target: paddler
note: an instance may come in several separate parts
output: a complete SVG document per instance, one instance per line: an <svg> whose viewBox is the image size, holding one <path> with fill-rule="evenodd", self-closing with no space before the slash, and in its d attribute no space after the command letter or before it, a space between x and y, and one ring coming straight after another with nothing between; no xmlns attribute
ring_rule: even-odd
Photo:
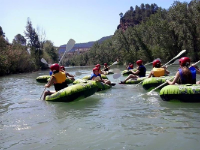
<svg viewBox="0 0 200 150"><path fill-rule="evenodd" d="M60 66L60 70L64 72L65 72L67 78L73 81L75 80L73 75L70 74L65 71L65 67L64 66Z"/></svg>
<svg viewBox="0 0 200 150"><path fill-rule="evenodd" d="M174 83L182 84L198 84L198 82L196 83L196 74L200 74L200 70L195 68L194 66L189 67L190 65L190 59L187 57L181 57L183 58L179 59L179 63L180 67L175 76L175 77L172 82L168 80L166 80L167 83L171 85L176 84Z"/></svg>
<svg viewBox="0 0 200 150"><path fill-rule="evenodd" d="M154 77L158 77L168 75L170 73L167 69L166 71L166 67L161 67L162 65L161 66L161 61L158 59L157 59L153 61L153 68L148 77L149 79L152 75Z"/></svg>
<svg viewBox="0 0 200 150"><path fill-rule="evenodd" d="M120 82L120 84L124 84L127 80L132 79L130 78L137 80L137 78L144 77L146 76L146 69L144 65L143 66L143 61L141 60L137 60L136 62L137 66L137 70L134 72L135 71L130 71L133 73L129 75L125 80Z"/></svg>
<svg viewBox="0 0 200 150"><path fill-rule="evenodd" d="M104 79L102 79L100 72L99 74L99 69L100 68L96 67L94 68L93 69L93 73L91 75L90 80L94 80L97 81L102 82L109 85L115 85L115 84L110 82L110 80Z"/></svg>
<svg viewBox="0 0 200 150"><path fill-rule="evenodd" d="M134 65L132 63L128 63L130 64L126 67L128 71L132 69L133 69Z"/></svg>
<svg viewBox="0 0 200 150"><path fill-rule="evenodd" d="M60 70L60 66L57 64L52 64L50 68L53 73L49 81L45 86L46 87L51 87L49 86L54 85L55 91L49 91L49 90L44 93L44 98L43 98L45 101L45 97L48 95L50 95L68 86L66 82L66 77L65 72L61 71Z"/></svg>

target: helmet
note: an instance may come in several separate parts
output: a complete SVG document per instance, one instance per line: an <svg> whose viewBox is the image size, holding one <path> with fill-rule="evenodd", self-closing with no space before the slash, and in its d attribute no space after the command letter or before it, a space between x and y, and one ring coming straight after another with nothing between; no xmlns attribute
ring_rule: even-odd
<svg viewBox="0 0 200 150"><path fill-rule="evenodd" d="M105 66L107 66L107 63L104 63Z"/></svg>
<svg viewBox="0 0 200 150"><path fill-rule="evenodd" d="M54 72L55 71L59 71L60 68L58 64L56 63L57 64L52 64L50 67L50 69Z"/></svg>
<svg viewBox="0 0 200 150"><path fill-rule="evenodd" d="M153 61L153 66L154 68L157 64L160 65L161 65L161 61L157 59Z"/></svg>
<svg viewBox="0 0 200 150"><path fill-rule="evenodd" d="M136 63L138 66L141 65L142 65L143 61L141 60L137 60Z"/></svg>
<svg viewBox="0 0 200 150"><path fill-rule="evenodd" d="M93 72L94 71L98 70L97 71L100 69L97 67L93 68Z"/></svg>
<svg viewBox="0 0 200 150"><path fill-rule="evenodd" d="M100 64L98 64L94 67L101 67Z"/></svg>
<svg viewBox="0 0 200 150"><path fill-rule="evenodd" d="M130 63L129 66L132 70L133 68L133 64Z"/></svg>
<svg viewBox="0 0 200 150"><path fill-rule="evenodd" d="M190 65L190 59L187 57L181 57L183 58L179 59L179 63L181 66L185 66Z"/></svg>
<svg viewBox="0 0 200 150"><path fill-rule="evenodd" d="M60 66L60 69L65 70L64 66Z"/></svg>

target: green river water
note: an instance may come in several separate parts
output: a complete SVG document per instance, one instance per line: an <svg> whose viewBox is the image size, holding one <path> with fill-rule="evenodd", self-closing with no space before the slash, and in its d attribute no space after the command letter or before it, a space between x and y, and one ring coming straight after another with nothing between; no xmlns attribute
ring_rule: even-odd
<svg viewBox="0 0 200 150"><path fill-rule="evenodd" d="M44 89L44 84L35 82L36 77L40 75L46 75L49 71L37 71L39 72L11 75L0 78L0 149L17 150L36 150L34 149L51 150L65 149L74 150L147 150L200 150L200 103L167 102L162 100L157 92L150 96L145 95L146 91L141 86L137 87L134 85L122 85L118 84L110 89L96 93L90 97L74 102L67 103L59 102L48 102L39 99ZM65 68L69 73L74 74L78 71L84 74L74 77L77 79L87 75L91 74L92 66L90 67L81 67ZM122 76L115 80L112 75L107 75L110 80L117 83L125 78ZM170 66L171 75L174 75L179 66ZM123 66L112 66L112 68L117 68L122 71L126 68ZM149 71L152 66L147 66ZM53 86L49 89L53 90Z"/></svg>

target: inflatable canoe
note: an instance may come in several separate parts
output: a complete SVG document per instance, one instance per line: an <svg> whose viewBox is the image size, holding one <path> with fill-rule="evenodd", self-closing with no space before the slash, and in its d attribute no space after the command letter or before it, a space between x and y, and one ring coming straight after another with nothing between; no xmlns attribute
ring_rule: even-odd
<svg viewBox="0 0 200 150"><path fill-rule="evenodd" d="M151 90L165 82L167 79L170 79L174 76L162 76L160 77L154 77L148 78L143 81L142 85L145 90ZM166 84L161 87L160 88L160 89L165 86L168 84Z"/></svg>
<svg viewBox="0 0 200 150"><path fill-rule="evenodd" d="M98 86L97 86L95 81L91 81L86 83L81 83L70 86L63 89L51 95L47 96L46 96L45 100L47 101L62 102L69 102L82 99L92 95L98 90Z"/></svg>
<svg viewBox="0 0 200 150"><path fill-rule="evenodd" d="M160 97L165 101L175 100L179 100L185 102L200 102L200 85L192 84L194 85L188 84L184 85L168 85L161 89L160 93Z"/></svg>
<svg viewBox="0 0 200 150"><path fill-rule="evenodd" d="M123 77L124 76L129 76L127 75L132 74L131 70L129 70L130 71L126 70L125 70L123 71L122 72ZM150 75L150 71L146 71L146 77L149 73ZM135 72L137 70L135 69L132 70L133 71Z"/></svg>
<svg viewBox="0 0 200 150"><path fill-rule="evenodd" d="M103 90L110 89L112 86L105 84L101 82L96 82L95 84L98 88L97 92L98 91L102 91ZM91 80L82 79L78 79L74 81L73 84L86 83L93 81Z"/></svg>
<svg viewBox="0 0 200 150"><path fill-rule="evenodd" d="M47 83L49 78L50 78L50 75L41 75L43 76L38 76L36 79L37 82L43 83Z"/></svg>
<svg viewBox="0 0 200 150"><path fill-rule="evenodd" d="M84 79L89 80L91 75L86 75L88 76L85 76L81 79ZM102 74L101 75L102 79L108 79L106 75Z"/></svg>
<svg viewBox="0 0 200 150"><path fill-rule="evenodd" d="M122 75L124 76L128 76L128 75L133 73L130 71L136 71L136 69L132 69L130 70L126 70L122 71Z"/></svg>
<svg viewBox="0 0 200 150"><path fill-rule="evenodd" d="M140 78L134 79L130 79L128 80L124 83L122 84L137 84L141 82L146 79L148 78L146 77L142 77Z"/></svg>
<svg viewBox="0 0 200 150"><path fill-rule="evenodd" d="M104 73L105 75L114 74L113 70L108 70L110 71L104 71Z"/></svg>
<svg viewBox="0 0 200 150"><path fill-rule="evenodd" d="M47 83L49 81L50 77L49 75L41 75L43 76L38 76L36 79L37 82L43 83ZM74 82L70 79L66 78L67 85L68 84L72 83Z"/></svg>

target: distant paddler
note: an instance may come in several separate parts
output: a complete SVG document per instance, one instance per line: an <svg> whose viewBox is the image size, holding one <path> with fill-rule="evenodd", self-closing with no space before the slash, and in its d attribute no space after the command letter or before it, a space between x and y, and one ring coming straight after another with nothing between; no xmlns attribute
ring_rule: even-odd
<svg viewBox="0 0 200 150"><path fill-rule="evenodd" d="M132 74L129 75L125 80L120 82L120 84L122 84L126 83L126 81L130 79L134 79L137 80L137 78L144 77L146 76L146 69L144 65L143 66L143 61L141 60L137 60L136 62L137 66L137 70L135 72L131 70Z"/></svg>

